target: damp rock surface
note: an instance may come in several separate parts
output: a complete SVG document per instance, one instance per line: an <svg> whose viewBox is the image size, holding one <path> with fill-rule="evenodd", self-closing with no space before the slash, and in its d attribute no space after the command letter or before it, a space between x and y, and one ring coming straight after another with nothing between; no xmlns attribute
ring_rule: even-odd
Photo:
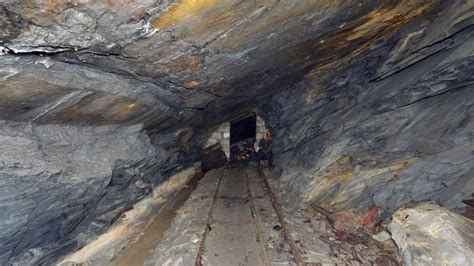
<svg viewBox="0 0 474 266"><path fill-rule="evenodd" d="M393 220L387 228L391 231L392 237L400 249L405 265L470 265L474 264L474 221L458 214L452 212L447 209L435 204L424 203L415 207L399 209L393 216Z"/></svg>

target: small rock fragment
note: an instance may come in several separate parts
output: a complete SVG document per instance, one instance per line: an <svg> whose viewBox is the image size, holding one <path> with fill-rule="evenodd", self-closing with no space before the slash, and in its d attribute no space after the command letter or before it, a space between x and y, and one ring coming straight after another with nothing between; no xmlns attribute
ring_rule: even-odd
<svg viewBox="0 0 474 266"><path fill-rule="evenodd" d="M54 62L51 59L47 58L42 58L37 60L36 59L35 64L40 64L44 65L47 69L52 68L50 67L54 66Z"/></svg>
<svg viewBox="0 0 474 266"><path fill-rule="evenodd" d="M198 239L200 238L196 235L195 234L191 240L191 242L195 244L196 243L198 243L200 239Z"/></svg>
<svg viewBox="0 0 474 266"><path fill-rule="evenodd" d="M382 243L387 241L391 239L391 235L387 232L385 231L383 231L375 235L372 235L372 238L379 242L383 242Z"/></svg>

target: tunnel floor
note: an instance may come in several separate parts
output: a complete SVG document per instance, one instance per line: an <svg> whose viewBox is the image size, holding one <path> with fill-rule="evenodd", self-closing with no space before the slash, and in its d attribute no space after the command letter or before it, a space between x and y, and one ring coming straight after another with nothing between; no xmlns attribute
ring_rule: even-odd
<svg viewBox="0 0 474 266"><path fill-rule="evenodd" d="M255 168L236 166L212 170L205 175L183 205L179 207L190 192L179 193L143 231L140 239L123 252L112 265L301 265L306 264L311 265L347 263L346 257L353 253L352 246L346 252L334 245L321 239L335 237L327 226L326 222L315 216L311 217L293 212L288 208L282 206L276 194L276 180L268 178ZM367 248L363 253L369 251L380 254L380 250Z"/></svg>

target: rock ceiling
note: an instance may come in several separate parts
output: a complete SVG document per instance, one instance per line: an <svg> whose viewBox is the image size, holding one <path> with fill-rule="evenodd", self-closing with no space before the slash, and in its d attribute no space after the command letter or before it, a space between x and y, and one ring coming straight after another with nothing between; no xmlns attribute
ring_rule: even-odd
<svg viewBox="0 0 474 266"><path fill-rule="evenodd" d="M144 123L149 128L167 128L176 125L196 126L208 121L223 120L232 115L253 107L258 101L275 93L308 76L324 79L335 75L334 70L353 56L380 44L381 40L390 37L408 23L414 21L420 25L436 18L435 12L442 2L429 0L369 1L316 0L300 1L259 0L250 1L218 0L137 0L44 0L4 1L0 4L0 43L3 55L0 61L0 119L41 123L122 124Z"/></svg>

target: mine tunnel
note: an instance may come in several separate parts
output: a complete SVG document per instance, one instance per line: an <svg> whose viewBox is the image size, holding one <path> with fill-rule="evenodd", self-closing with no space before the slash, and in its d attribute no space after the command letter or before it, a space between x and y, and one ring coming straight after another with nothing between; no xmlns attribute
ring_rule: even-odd
<svg viewBox="0 0 474 266"><path fill-rule="evenodd" d="M404 265L474 265L474 2L465 0L319 1L146 0L68 1L0 1L0 265Z"/></svg>
<svg viewBox="0 0 474 266"><path fill-rule="evenodd" d="M254 150L254 142L258 141L257 134L257 119L255 114L252 114L247 117L231 123L230 126L230 160L245 160L249 159L249 155L247 151Z"/></svg>

